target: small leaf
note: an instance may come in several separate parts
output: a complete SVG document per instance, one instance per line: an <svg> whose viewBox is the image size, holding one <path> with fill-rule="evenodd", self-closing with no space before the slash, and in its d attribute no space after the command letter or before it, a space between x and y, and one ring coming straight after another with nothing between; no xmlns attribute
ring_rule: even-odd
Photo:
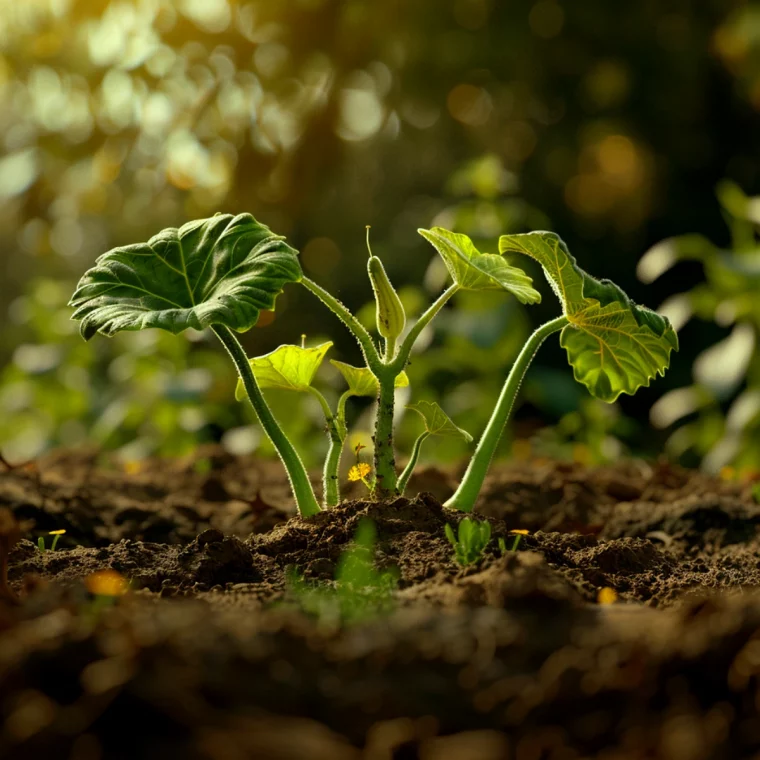
<svg viewBox="0 0 760 760"><path fill-rule="evenodd" d="M334 343L327 342L318 346L310 348L302 348L296 345L282 345L268 354L250 359L249 363L260 388L275 388L302 391L308 390L325 355ZM246 396L242 379L238 379L236 391L236 399L241 402Z"/></svg>
<svg viewBox="0 0 760 760"><path fill-rule="evenodd" d="M371 466L367 463L359 463L352 466L348 473L348 480L352 482L356 482L366 478L366 476L370 474L371 470Z"/></svg>
<svg viewBox="0 0 760 760"><path fill-rule="evenodd" d="M361 396L376 397L379 390L377 380L367 367L360 368L335 360L330 360L330 363L340 371L349 387L350 394L356 396ZM394 384L396 388L408 387L409 383L409 379L405 372L401 372L396 378Z"/></svg>
<svg viewBox="0 0 760 760"><path fill-rule="evenodd" d="M457 540L451 525L447 523L444 528L445 534L450 543L455 547L457 546Z"/></svg>
<svg viewBox="0 0 760 760"><path fill-rule="evenodd" d="M562 240L555 233L536 232L527 234L502 236L499 242L500 250L521 252L537 260L542 266L549 281L562 304L564 313L570 323L562 331L559 342L565 348L576 379L585 385L594 397L613 403L621 393L633 394L640 386L647 386L654 377L664 374L669 365L671 351L678 348L678 339L669 321L657 313L633 303L618 286L607 280L597 280L579 268Z"/></svg>
<svg viewBox="0 0 760 760"><path fill-rule="evenodd" d="M485 254L478 251L469 237L463 234L454 233L439 227L435 227L429 230L419 228L418 232L433 245L442 257L453 279L463 290L503 289L511 293L522 303L532 304L541 302L541 294L532 287L532 279L520 269L509 264L500 254Z"/></svg>
<svg viewBox="0 0 760 760"><path fill-rule="evenodd" d="M211 218L192 221L179 228L165 229L144 243L115 248L99 257L95 266L82 277L70 303L75 309L72 319L81 320L80 332L88 340L97 332L110 336L122 330L132 331L155 327L177 334L189 328L200 330L217 323L243 333L257 323L261 310L273 310L277 296L286 283L300 281L302 274L296 250L249 214L218 214Z"/></svg>
<svg viewBox="0 0 760 760"><path fill-rule="evenodd" d="M416 412L422 417L428 433L434 435L464 438L468 443L473 440L471 434L455 425L436 402L420 401L415 404L407 406L407 408Z"/></svg>

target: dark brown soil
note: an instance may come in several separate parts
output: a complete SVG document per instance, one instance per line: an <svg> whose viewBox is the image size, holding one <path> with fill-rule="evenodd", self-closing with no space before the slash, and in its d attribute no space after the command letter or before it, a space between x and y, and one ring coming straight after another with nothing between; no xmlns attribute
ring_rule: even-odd
<svg viewBox="0 0 760 760"><path fill-rule="evenodd" d="M127 474L94 454L66 452L0 475L0 505L36 526L11 552L9 579L22 604L0 603L0 756L3 760L131 758L276 758L473 760L737 760L760 757L760 510L748 487L714 480L668 465L629 461L606 469L539 461L501 466L489 480L476 512L492 523L492 539L481 561L465 569L456 564L443 527L464 517L440 506L455 480L437 469L420 473L409 489L427 493L379 505L362 499L358 488L344 505L305 521L296 517L278 464L235 458L211 447L185 462L150 462L137 474ZM376 566L399 569L392 611L350 625L308 615L298 607L286 577L295 567L308 582L330 587L341 557L365 517L376 525ZM108 609L100 610L82 580L105 568L131 579L133 591ZM58 528L67 530L55 552L38 552L36 538ZM512 542L511 529L528 529L517 552L500 553L497 538ZM611 588L618 595L615 604L599 604Z"/></svg>

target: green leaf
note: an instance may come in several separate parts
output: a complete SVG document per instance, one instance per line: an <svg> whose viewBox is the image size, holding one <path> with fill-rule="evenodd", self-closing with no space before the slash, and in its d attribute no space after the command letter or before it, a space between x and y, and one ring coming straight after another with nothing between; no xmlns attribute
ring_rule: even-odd
<svg viewBox="0 0 760 760"><path fill-rule="evenodd" d="M357 396L377 397L379 390L377 380L367 367L360 368L335 360L330 360L330 363L340 371L346 382L349 387L350 395ZM408 387L409 383L408 375L402 371L396 378L394 384L396 388Z"/></svg>
<svg viewBox="0 0 760 760"><path fill-rule="evenodd" d="M434 435L464 438L468 443L473 440L471 435L466 431L458 427L446 414L436 402L420 401L415 404L406 406L407 408L416 412L421 416L424 422L428 433Z"/></svg>
<svg viewBox="0 0 760 760"><path fill-rule="evenodd" d="M190 328L200 330L219 323L242 333L256 324L260 311L273 309L276 298L286 283L300 281L302 274L296 251L249 214L218 214L211 218L189 222L181 227L165 229L144 243L115 248L99 257L95 266L83 276L69 304L76 309L72 319L81 320L80 332L87 341L97 332L110 336L120 331L157 327L176 334Z"/></svg>
<svg viewBox="0 0 760 760"><path fill-rule="evenodd" d="M331 341L315 347L305 348L295 345L282 345L268 354L250 359L249 362L260 389L273 388L301 391L308 391L327 351L333 346ZM236 391L236 400L241 401L247 397L242 379L238 379Z"/></svg>
<svg viewBox="0 0 760 760"><path fill-rule="evenodd" d="M619 287L608 280L597 280L580 269L564 243L555 233L535 232L526 234L502 236L499 242L500 250L521 252L537 260L542 266L550 283L562 304L564 313L570 323L562 331L559 342L565 348L576 379L585 385L593 396L612 403L622 393L633 394L640 386L648 386L652 379L663 374L669 365L671 350L678 350L678 338L667 318L633 303Z"/></svg>
<svg viewBox="0 0 760 760"><path fill-rule="evenodd" d="M454 233L439 227L435 227L429 230L419 228L418 232L433 245L442 257L454 281L461 288L467 290L502 289L512 293L522 303L532 304L541 302L541 294L532 287L532 279L520 269L509 264L501 255L481 253L476 248L469 237L463 234Z"/></svg>

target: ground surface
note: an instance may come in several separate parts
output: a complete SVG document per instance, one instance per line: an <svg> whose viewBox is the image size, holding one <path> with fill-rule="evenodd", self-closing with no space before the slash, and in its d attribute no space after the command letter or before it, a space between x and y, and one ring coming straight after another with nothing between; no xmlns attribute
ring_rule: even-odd
<svg viewBox="0 0 760 760"><path fill-rule="evenodd" d="M492 522L493 539L480 563L463 570L455 562L443 528L462 516L439 506L455 481L434 469L421 474L409 489L422 495L381 505L357 499L305 522L292 516L286 485L278 465L240 459L211 448L186 461L150 463L135 474L104 466L94 455L67 453L0 475L0 505L36 526L11 552L9 578L22 604L0 604L0 759L206 758L482 760L739 760L760 757L760 512L747 486L720 482L664 464L629 462L595 470L547 461L500 466L489 480L477 512ZM393 612L348 626L313 619L289 602L287 570L295 566L307 580L329 582L362 517L377 526L376 565L399 568ZM132 581L134 590L106 612L98 612L81 579L103 569L114 569ZM517 552L499 553L496 540L515 528L530 530ZM57 528L67 530L56 552L38 552L35 538ZM617 603L599 604L601 589L614 589Z"/></svg>

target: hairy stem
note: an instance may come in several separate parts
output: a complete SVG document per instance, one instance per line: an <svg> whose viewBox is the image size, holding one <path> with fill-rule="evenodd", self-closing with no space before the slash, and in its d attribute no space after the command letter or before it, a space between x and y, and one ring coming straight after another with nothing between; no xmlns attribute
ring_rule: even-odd
<svg viewBox="0 0 760 760"><path fill-rule="evenodd" d="M374 439L374 458L376 482L375 493L378 499L386 498L398 495L396 484L397 480L393 439L393 424L395 397L395 374L387 368L378 377L379 390L377 402L378 406L376 419Z"/></svg>
<svg viewBox="0 0 760 760"><path fill-rule="evenodd" d="M318 399L325 415L326 426L330 442L323 470L323 507L336 507L340 501L340 491L338 470L345 436L344 430L346 426L340 424L339 416L333 414L323 394L310 386L309 391Z"/></svg>
<svg viewBox="0 0 760 760"><path fill-rule="evenodd" d="M375 374L383 364L377 349L371 337L367 331L345 305L323 288L308 278L304 276L300 283L316 296L342 321L358 341L368 368Z"/></svg>
<svg viewBox="0 0 760 760"><path fill-rule="evenodd" d="M538 349L548 336L560 330L568 324L568 320L563 316L553 320L539 327L530 337L517 357L504 385L493 413L479 442L462 481L453 496L444 505L467 512L472 511L505 426L508 420L522 381Z"/></svg>
<svg viewBox="0 0 760 760"><path fill-rule="evenodd" d="M304 518L319 513L320 509L304 466L299 456L272 413L262 394L243 348L230 329L222 325L212 325L212 329L225 347L236 366L252 405L261 425L272 442L285 467L292 488L299 514Z"/></svg>
<svg viewBox="0 0 760 760"><path fill-rule="evenodd" d="M408 463L399 477L397 485L398 491L403 495L409 480L416 466L419 456L422 442L428 438L430 434L427 430L417 438L413 446Z"/></svg>
<svg viewBox="0 0 760 760"><path fill-rule="evenodd" d="M451 284L420 317L403 340L395 357L390 364L399 374L405 367L414 344L422 331L438 313L446 303L459 289L458 284Z"/></svg>

